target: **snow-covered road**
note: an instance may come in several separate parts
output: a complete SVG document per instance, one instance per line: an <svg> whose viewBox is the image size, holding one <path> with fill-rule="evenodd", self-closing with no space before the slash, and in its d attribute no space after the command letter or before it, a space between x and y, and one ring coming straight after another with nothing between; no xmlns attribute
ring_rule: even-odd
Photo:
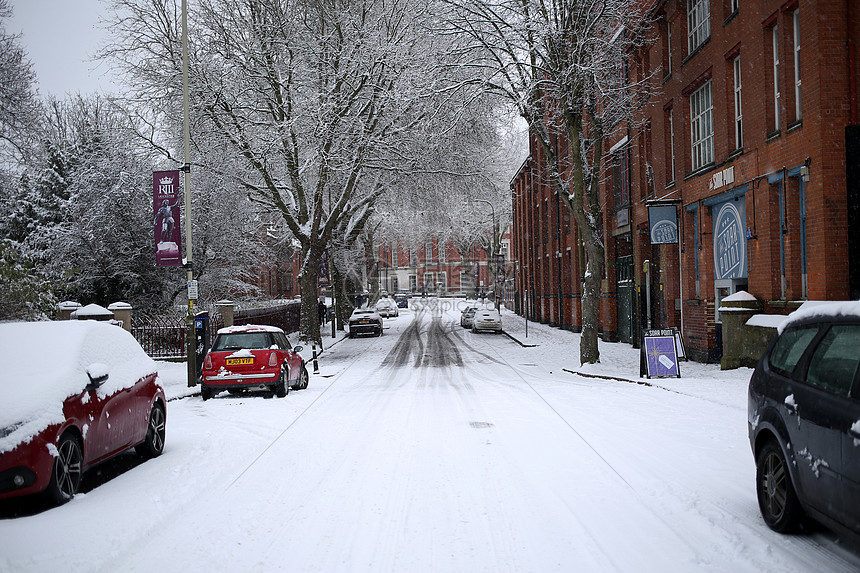
<svg viewBox="0 0 860 573"><path fill-rule="evenodd" d="M750 371L720 374L713 366L690 366L687 377L649 386L576 375L565 371L578 365L575 335L532 325L530 349L505 336L477 335L460 328L455 304L437 304L423 309L418 301L398 318L387 320L383 338L345 339L327 349L308 389L278 399L224 394L205 403L196 395L169 403L168 436L165 455L138 466L62 506L31 516L0 520L0 571L285 571L524 572L571 571L676 572L698 571L757 572L856 571L860 565L857 550L845 550L829 531L789 538L768 531L758 513L753 486L754 469L746 434L745 379ZM625 345L602 345L606 371L616 376L625 360L615 358ZM162 372L166 384L182 377L181 369Z"/></svg>

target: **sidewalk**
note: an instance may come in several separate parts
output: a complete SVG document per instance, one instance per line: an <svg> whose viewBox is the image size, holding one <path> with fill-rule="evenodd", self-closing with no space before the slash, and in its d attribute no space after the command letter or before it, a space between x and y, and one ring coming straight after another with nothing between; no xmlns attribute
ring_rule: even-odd
<svg viewBox="0 0 860 573"><path fill-rule="evenodd" d="M649 385L709 399L734 406L745 405L748 383L753 369L743 368L722 371L719 364L708 364L691 361L680 361L680 378L654 378L640 377L640 350L627 343L610 343L598 339L599 363L581 365L579 361L580 334L566 330L531 321L526 324L524 317L502 308L502 321L504 333L535 356L536 362L551 365L559 365L564 372L581 375L590 378Z"/></svg>

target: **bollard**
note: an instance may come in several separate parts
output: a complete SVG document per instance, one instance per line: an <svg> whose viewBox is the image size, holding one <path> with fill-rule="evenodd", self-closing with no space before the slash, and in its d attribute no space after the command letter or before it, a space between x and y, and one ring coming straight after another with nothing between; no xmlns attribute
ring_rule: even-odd
<svg viewBox="0 0 860 573"><path fill-rule="evenodd" d="M313 373L315 374L319 374L319 369L318 362L316 345L312 343L312 351L313 369Z"/></svg>

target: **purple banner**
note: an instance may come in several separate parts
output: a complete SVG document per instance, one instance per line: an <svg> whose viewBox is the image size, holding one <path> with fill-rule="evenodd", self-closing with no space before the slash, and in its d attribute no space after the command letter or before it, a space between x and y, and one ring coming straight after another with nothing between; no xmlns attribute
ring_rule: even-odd
<svg viewBox="0 0 860 573"><path fill-rule="evenodd" d="M154 235L156 250L156 266L171 267L182 266L182 261L180 219L180 199L179 170L159 171L153 172Z"/></svg>

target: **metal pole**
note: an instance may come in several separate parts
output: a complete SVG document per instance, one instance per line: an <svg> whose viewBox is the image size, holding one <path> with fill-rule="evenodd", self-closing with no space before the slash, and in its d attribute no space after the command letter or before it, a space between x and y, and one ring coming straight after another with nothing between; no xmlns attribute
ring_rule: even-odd
<svg viewBox="0 0 860 573"><path fill-rule="evenodd" d="M684 326L684 312L683 289L683 282L682 259L681 241L679 237L678 245L679 253L679 287L680 309L680 325L681 335L683 338Z"/></svg>
<svg viewBox="0 0 860 573"><path fill-rule="evenodd" d="M643 264L645 274L646 282L646 307L647 325L647 329L651 330L651 304L650 281L650 260L646 259Z"/></svg>
<svg viewBox="0 0 860 573"><path fill-rule="evenodd" d="M189 290L187 316L187 335L188 388L196 386L196 338L194 328L194 301L191 297L193 275L191 197L190 159L190 125L189 102L188 69L187 11L187 0L182 0L182 54L183 98L185 163L182 169L184 173L186 237L186 253L187 285Z"/></svg>

